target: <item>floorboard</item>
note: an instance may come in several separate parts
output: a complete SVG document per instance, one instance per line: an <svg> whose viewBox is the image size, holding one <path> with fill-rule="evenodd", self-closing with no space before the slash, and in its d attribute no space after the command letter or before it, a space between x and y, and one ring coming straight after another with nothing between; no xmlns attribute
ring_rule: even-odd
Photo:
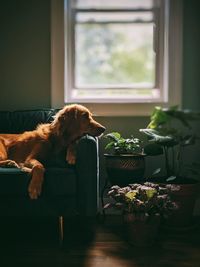
<svg viewBox="0 0 200 267"><path fill-rule="evenodd" d="M88 222L84 223L80 220L76 221L65 219L65 243L62 249L58 246L58 221L54 218L36 219L28 218L1 218L0 225L0 235L1 239L0 254L0 267L16 266L36 267L58 267L62 266L77 267L159 267L200 267L200 228L197 226L188 230L178 231L167 229L161 229L155 244L151 247L139 248L130 245L127 241L124 234L124 228L119 218L107 218L105 222L101 224L96 222Z"/></svg>

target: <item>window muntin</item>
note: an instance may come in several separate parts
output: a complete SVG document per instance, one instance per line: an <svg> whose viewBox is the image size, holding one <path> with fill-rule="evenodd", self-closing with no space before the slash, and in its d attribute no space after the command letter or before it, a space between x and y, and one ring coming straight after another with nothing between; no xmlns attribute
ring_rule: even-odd
<svg viewBox="0 0 200 267"><path fill-rule="evenodd" d="M88 8L93 9L102 8L106 9L121 8L133 8L137 9L142 8L152 8L155 1L156 0L108 0L76 0L76 2L75 4L77 8L87 9Z"/></svg>

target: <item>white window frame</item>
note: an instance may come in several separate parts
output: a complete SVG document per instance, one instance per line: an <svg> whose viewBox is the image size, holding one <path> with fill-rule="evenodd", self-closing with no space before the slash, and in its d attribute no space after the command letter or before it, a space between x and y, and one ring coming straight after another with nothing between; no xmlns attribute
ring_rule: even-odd
<svg viewBox="0 0 200 267"><path fill-rule="evenodd" d="M149 115L155 105L169 106L170 105L181 105L182 70L182 9L181 0L166 0L167 6L169 3L169 11L170 13L168 30L166 31L164 40L165 52L163 56L163 51L160 51L159 57L163 57L162 70L159 78L161 81L164 89L162 97L157 103L150 100L146 101L139 101L131 103L131 100L115 103L111 103L111 101L97 101L94 99L81 99L71 100L67 103L74 102L82 103L90 109L96 116L142 116ZM72 48L69 46L73 43L68 39L71 34L70 13L68 15L68 20L65 19L67 10L65 5L67 0L51 0L51 101L52 107L57 108L64 106L64 92L65 88L71 88L72 84L72 61L71 55ZM68 34L67 38L64 37L66 28L67 28ZM168 12L167 7L164 11ZM166 13L165 15L166 19L168 17Z"/></svg>

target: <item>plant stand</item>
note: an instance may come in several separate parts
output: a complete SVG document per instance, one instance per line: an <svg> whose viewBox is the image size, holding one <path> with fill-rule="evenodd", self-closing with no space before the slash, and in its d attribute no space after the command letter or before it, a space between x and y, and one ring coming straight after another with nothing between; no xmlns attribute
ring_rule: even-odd
<svg viewBox="0 0 200 267"><path fill-rule="evenodd" d="M105 211L104 207L105 205L104 201L104 197L106 190L110 188L109 184L109 180L110 179L106 178L105 183L101 191L101 196L100 194L101 200L102 209L103 221L105 221L106 214Z"/></svg>
<svg viewBox="0 0 200 267"><path fill-rule="evenodd" d="M120 155L116 155L104 154L105 157L106 169L108 176L109 181L111 185L118 185L122 187L132 183L139 183L143 182L143 178L145 169L145 154L130 155L128 154Z"/></svg>

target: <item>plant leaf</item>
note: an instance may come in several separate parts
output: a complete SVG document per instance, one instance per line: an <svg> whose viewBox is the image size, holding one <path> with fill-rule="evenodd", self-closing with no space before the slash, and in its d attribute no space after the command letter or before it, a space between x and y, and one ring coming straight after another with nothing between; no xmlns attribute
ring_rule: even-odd
<svg viewBox="0 0 200 267"><path fill-rule="evenodd" d="M151 117L150 116L151 121L147 127L148 128L152 129L156 129L162 124L163 124L167 123L170 119L170 118L167 114L162 108L163 107L157 106L156 106L153 111Z"/></svg>
<svg viewBox="0 0 200 267"><path fill-rule="evenodd" d="M167 182L173 181L178 177L174 176L171 176L166 179Z"/></svg>
<svg viewBox="0 0 200 267"><path fill-rule="evenodd" d="M114 141L109 143L105 146L106 151L108 149L109 149L113 148L115 143Z"/></svg>
<svg viewBox="0 0 200 267"><path fill-rule="evenodd" d="M160 144L164 145L172 141L174 141L174 138L173 137L168 135L166 136L162 136L157 130L151 129L145 128L147 129L140 129L140 133L141 132L147 135L150 139L152 141L156 143L162 143Z"/></svg>
<svg viewBox="0 0 200 267"><path fill-rule="evenodd" d="M111 208L113 205L112 203L108 203L104 205L103 209Z"/></svg>
<svg viewBox="0 0 200 267"><path fill-rule="evenodd" d="M157 168L152 174L152 176L159 174L161 172L161 168Z"/></svg>
<svg viewBox="0 0 200 267"><path fill-rule="evenodd" d="M116 132L111 132L113 133L110 133L106 135L105 134L105 138L111 139L113 141L118 141L121 137L120 133Z"/></svg>

